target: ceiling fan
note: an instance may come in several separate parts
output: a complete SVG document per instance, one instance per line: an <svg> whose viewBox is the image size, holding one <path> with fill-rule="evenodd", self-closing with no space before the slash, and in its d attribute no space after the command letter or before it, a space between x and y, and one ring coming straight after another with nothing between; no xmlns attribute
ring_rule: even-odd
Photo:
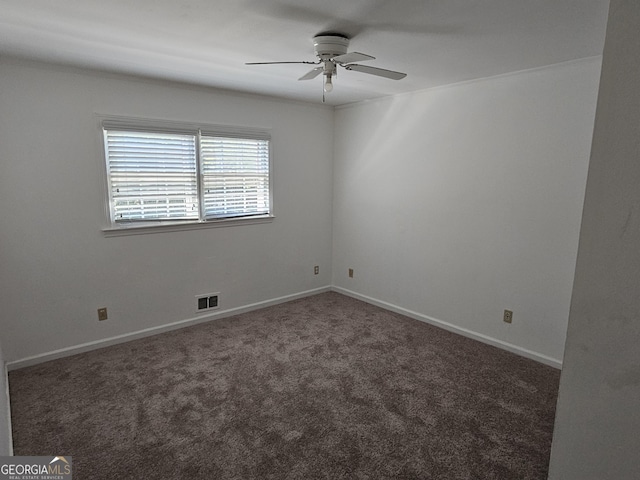
<svg viewBox="0 0 640 480"><path fill-rule="evenodd" d="M312 64L317 66L298 79L301 80L310 80L321 74L324 74L324 83L323 92L330 93L333 89L333 77L337 76L337 67L339 66L349 70L361 72L395 80L399 80L406 77L405 73L357 64L352 62L360 62L374 60L372 56L357 52L347 52L349 44L349 38L339 34L316 35L313 39L315 53L318 58L318 61L295 61L273 62L250 62L245 65L291 64Z"/></svg>

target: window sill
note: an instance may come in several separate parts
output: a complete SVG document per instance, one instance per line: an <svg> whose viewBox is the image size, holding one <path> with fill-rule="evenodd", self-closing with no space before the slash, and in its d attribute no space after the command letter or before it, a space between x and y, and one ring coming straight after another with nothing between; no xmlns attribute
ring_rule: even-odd
<svg viewBox="0 0 640 480"><path fill-rule="evenodd" d="M272 215L263 215L263 216L236 218L229 218L202 222L198 221L190 222L172 222L142 223L122 224L103 228L102 231L105 237L109 237L148 234L212 228L226 227L267 223L271 223L276 218Z"/></svg>

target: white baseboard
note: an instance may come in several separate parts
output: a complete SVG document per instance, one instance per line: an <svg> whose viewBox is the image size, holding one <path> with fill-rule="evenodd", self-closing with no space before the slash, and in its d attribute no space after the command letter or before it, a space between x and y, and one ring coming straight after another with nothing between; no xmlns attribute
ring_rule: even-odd
<svg viewBox="0 0 640 480"><path fill-rule="evenodd" d="M80 353L162 333L173 330L235 315L329 291L334 291L409 317L511 352L553 367L559 369L563 366L561 361L550 357L449 323L411 310L336 286L327 286L225 310L218 310L209 314L116 336L69 347L9 362L5 365L5 376L7 370L13 370Z"/></svg>
<svg viewBox="0 0 640 480"><path fill-rule="evenodd" d="M225 310L217 310L206 315L182 320L167 324L90 342L85 343L12 361L6 363L6 369L13 370L42 363L48 361L81 353L146 337L182 328L255 310L325 292L331 291L330 285L318 288L246 305Z"/></svg>
<svg viewBox="0 0 640 480"><path fill-rule="evenodd" d="M432 317L400 307L393 304L360 294L341 287L333 286L331 290L363 301L371 304L406 316L444 329L464 336L508 351L550 366L558 369L562 369L562 362L556 359L494 338L489 336L472 331Z"/></svg>

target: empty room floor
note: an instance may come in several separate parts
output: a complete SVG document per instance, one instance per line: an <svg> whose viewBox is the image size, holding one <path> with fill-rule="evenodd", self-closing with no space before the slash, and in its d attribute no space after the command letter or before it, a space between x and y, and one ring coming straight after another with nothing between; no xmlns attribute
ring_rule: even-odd
<svg viewBox="0 0 640 480"><path fill-rule="evenodd" d="M75 479L138 479L143 478L236 479L546 479L560 371L513 354L331 291L330 292L13 371L9 374L14 448L15 455L71 455Z"/></svg>

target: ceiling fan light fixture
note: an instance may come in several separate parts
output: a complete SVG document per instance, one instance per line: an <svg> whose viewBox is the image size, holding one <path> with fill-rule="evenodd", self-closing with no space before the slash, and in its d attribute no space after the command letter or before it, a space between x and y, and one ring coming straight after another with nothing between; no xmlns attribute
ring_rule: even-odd
<svg viewBox="0 0 640 480"><path fill-rule="evenodd" d="M373 56L357 52L348 52L349 38L339 34L324 34L313 37L314 49L318 60L314 61L256 62L247 63L247 65L286 64L310 64L318 65L297 80L311 80L322 74L325 78L323 84L323 103L325 94L333 91L333 77L337 74L338 66L345 69L395 80L399 80L405 77L405 73L362 65L353 62L362 62L374 60Z"/></svg>
<svg viewBox="0 0 640 480"><path fill-rule="evenodd" d="M324 88L324 92L329 93L333 90L333 87L332 78L331 74L327 74L326 76L325 74L325 80L323 90Z"/></svg>

